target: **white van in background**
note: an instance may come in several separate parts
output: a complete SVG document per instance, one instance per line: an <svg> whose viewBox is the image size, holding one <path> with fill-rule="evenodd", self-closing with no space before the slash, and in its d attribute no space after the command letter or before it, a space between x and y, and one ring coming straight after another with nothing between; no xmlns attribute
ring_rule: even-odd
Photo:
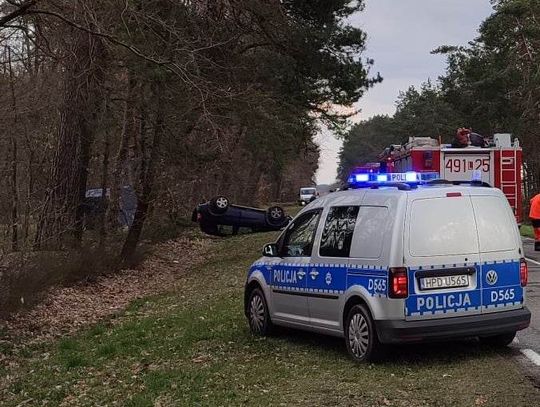
<svg viewBox="0 0 540 407"><path fill-rule="evenodd" d="M299 200L300 201L298 201L300 205L306 205L314 200L318 197L317 189L314 187L304 187L300 189Z"/></svg>

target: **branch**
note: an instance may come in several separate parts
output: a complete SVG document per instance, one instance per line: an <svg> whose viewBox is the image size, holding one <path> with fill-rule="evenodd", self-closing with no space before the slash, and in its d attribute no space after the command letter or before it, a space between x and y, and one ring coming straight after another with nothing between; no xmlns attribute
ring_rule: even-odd
<svg viewBox="0 0 540 407"><path fill-rule="evenodd" d="M256 48L273 46L274 44L271 42L268 41L266 42L253 43L251 44L246 46L239 50L239 54L243 54L252 49Z"/></svg>
<svg viewBox="0 0 540 407"><path fill-rule="evenodd" d="M31 11L32 14L40 14L52 16L57 18L61 20L72 27L85 32L89 34L101 37L115 44L127 49L134 54L148 61L161 66L171 64L171 61L159 60L145 54L137 48L124 42L119 40L112 35L95 31L83 26L76 23L70 20L64 16L58 13L50 11L36 9Z"/></svg>
<svg viewBox="0 0 540 407"><path fill-rule="evenodd" d="M35 5L40 0L27 0L19 5L19 8L16 9L10 13L2 17L0 17L0 28L6 26L4 25L15 19L23 15L27 14L29 9Z"/></svg>

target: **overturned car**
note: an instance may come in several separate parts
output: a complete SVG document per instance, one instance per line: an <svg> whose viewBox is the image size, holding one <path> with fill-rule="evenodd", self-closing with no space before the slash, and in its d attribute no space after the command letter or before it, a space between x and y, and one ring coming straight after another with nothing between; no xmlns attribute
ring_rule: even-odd
<svg viewBox="0 0 540 407"><path fill-rule="evenodd" d="M261 209L231 204L228 198L224 196L217 196L209 201L199 204L194 210L192 216L192 221L198 222L202 231L207 234L211 235L220 236L235 235L241 233L248 233L280 230L289 224L291 217L287 216L282 208L278 206L273 206L267 209Z"/></svg>

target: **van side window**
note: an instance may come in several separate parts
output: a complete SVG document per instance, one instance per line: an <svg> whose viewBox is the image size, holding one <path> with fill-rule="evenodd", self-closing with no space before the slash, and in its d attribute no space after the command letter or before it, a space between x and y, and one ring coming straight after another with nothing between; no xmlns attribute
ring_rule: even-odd
<svg viewBox="0 0 540 407"><path fill-rule="evenodd" d="M388 229L393 224L387 207L363 206L360 209L354 238L349 256L355 258L376 259L380 258L383 250L385 237L391 233Z"/></svg>
<svg viewBox="0 0 540 407"><path fill-rule="evenodd" d="M312 248L315 235L319 221L320 215L320 210L315 211L311 211L302 215L291 224L285 233L281 252L283 257L306 257L311 256Z"/></svg>
<svg viewBox="0 0 540 407"><path fill-rule="evenodd" d="M350 253L351 244L359 210L359 206L344 206L340 207L331 207L326 219L321 239L319 251L320 256L329 257L349 257Z"/></svg>

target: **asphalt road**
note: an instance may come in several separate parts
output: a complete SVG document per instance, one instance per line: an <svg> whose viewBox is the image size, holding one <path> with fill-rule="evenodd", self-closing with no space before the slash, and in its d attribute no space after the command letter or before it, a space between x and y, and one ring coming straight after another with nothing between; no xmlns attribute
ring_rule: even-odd
<svg viewBox="0 0 540 407"><path fill-rule="evenodd" d="M528 260L528 266L529 274L527 290L527 305L532 314L531 323L529 328L518 333L518 340L513 346L522 349L531 349L540 355L540 252L534 252L534 240L529 238L523 238L525 256Z"/></svg>
<svg viewBox="0 0 540 407"><path fill-rule="evenodd" d="M540 386L540 252L534 252L534 239L524 237L523 241L525 256L528 262L528 267L529 273L527 291L527 305L532 314L530 327L519 332L511 347L517 360L518 360L523 368L524 375L535 382Z"/></svg>

